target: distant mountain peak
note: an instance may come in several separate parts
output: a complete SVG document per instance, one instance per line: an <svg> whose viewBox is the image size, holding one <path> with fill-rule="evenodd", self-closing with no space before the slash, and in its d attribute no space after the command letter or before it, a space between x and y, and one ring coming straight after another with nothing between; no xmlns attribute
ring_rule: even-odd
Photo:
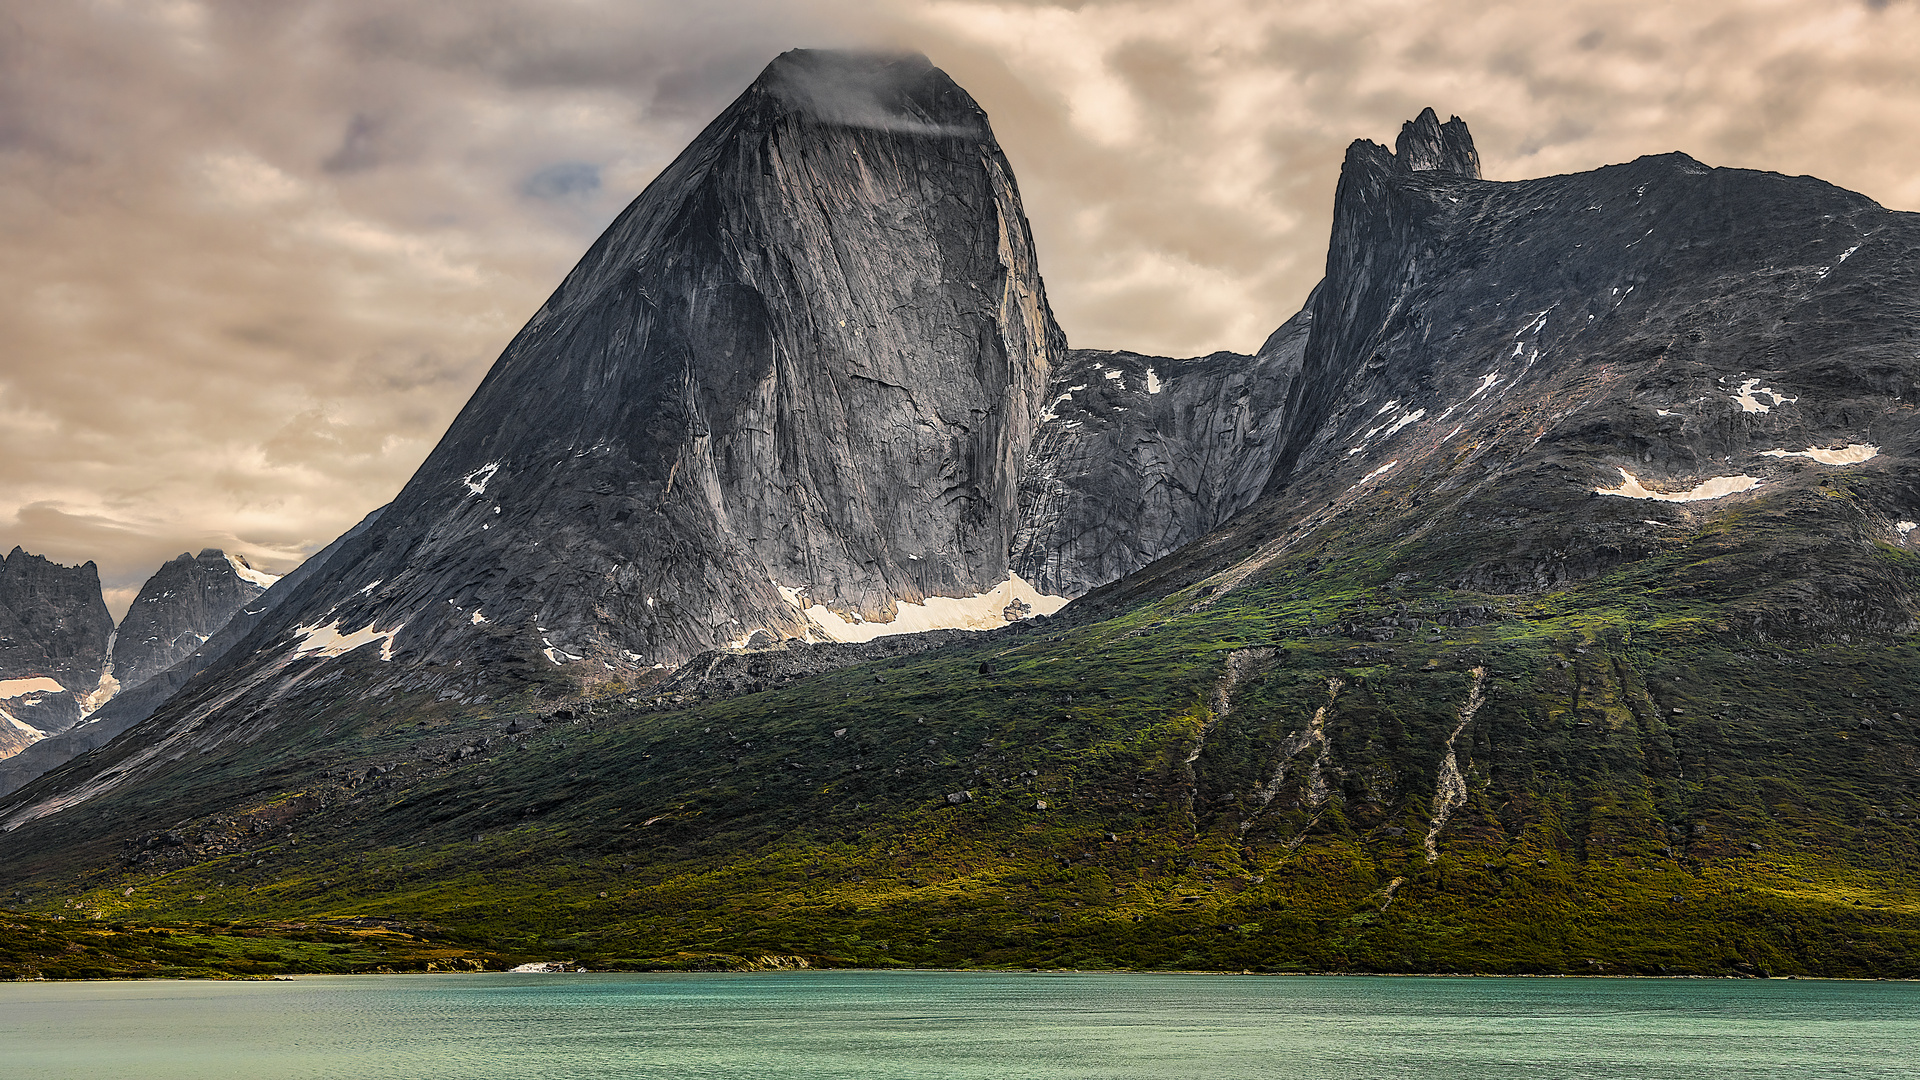
<svg viewBox="0 0 1920 1080"><path fill-rule="evenodd" d="M1415 119L1404 123L1395 145L1395 166L1399 172L1438 172L1473 179L1482 179L1480 159L1465 122L1456 115L1443 124L1434 109L1427 107Z"/></svg>

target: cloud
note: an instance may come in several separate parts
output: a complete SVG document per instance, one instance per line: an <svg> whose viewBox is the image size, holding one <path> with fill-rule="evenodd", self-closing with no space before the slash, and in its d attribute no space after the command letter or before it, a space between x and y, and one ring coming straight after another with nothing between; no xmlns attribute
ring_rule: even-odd
<svg viewBox="0 0 1920 1080"><path fill-rule="evenodd" d="M603 187L598 166L583 162L561 162L544 168L530 176L521 186L522 193L532 198L551 201L583 197L599 191Z"/></svg>
<svg viewBox="0 0 1920 1080"><path fill-rule="evenodd" d="M14 4L0 24L0 296L0 540L75 563L92 557L120 588L182 550L224 545L282 572L391 496L426 454L499 351L609 220L774 56L791 47L884 47L925 53L981 101L1018 175L1054 307L1074 344L1184 355L1253 347L1296 309L1322 271L1336 170L1351 139L1387 141L1424 105L1468 119L1491 178L1520 180L1680 149L1712 164L1814 174L1902 209L1920 208L1920 149L1908 130L1920 109L1920 4L1853 0L1512 3L942 0L744 0L698 5L650 0L288 0L96 0L85 4ZM887 119L887 110L852 102L847 116Z"/></svg>

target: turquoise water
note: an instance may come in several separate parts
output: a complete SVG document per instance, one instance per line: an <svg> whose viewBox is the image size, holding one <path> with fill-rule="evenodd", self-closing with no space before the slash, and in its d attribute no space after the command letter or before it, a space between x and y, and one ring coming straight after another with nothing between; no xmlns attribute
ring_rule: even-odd
<svg viewBox="0 0 1920 1080"><path fill-rule="evenodd" d="M1920 1071L1920 983L1453 978L1242 977L1155 975L804 972L749 975L472 975L305 978L283 982L0 984L0 1075L9 1078L514 1078L888 1078L1147 1078L1166 1080L1406 1078L1555 1078L1909 1077Z"/></svg>

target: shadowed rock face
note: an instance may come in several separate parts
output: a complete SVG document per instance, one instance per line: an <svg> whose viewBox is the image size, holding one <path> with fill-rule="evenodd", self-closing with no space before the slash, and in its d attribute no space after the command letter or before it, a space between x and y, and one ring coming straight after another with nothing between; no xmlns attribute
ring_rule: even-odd
<svg viewBox="0 0 1920 1080"><path fill-rule="evenodd" d="M1209 579L1214 592L1272 573L1301 574L1363 548L1376 553L1375 571L1402 582L1512 596L1562 590L1657 556L1680 560L1656 582L1662 596L1696 598L1716 626L1764 636L1825 637L1912 631L1920 602L1911 568L1920 504L1914 461L1920 433L1911 405L1920 383L1920 219L1811 178L1709 167L1677 153L1567 176L1507 183L1480 181L1468 167L1471 141L1424 115L1402 134L1400 157L1366 141L1352 145L1339 184L1327 273L1310 306L1314 325L1289 400L1278 465L1262 501L1235 523L1099 602Z"/></svg>
<svg viewBox="0 0 1920 1080"><path fill-rule="evenodd" d="M610 227L509 347L374 533L343 550L328 574L286 605L285 624L396 632L392 648L409 659L448 660L497 646L600 672L671 665L765 629L774 638L810 636L801 607L819 604L850 618L890 621L897 602L977 595L1007 580L1019 474L1061 336L1049 313L1013 178L977 104L924 58L794 51L776 60Z"/></svg>
<svg viewBox="0 0 1920 1080"><path fill-rule="evenodd" d="M1480 160L1465 122L1455 115L1443 125L1434 110L1427 107L1416 119L1405 123L1396 141L1393 166L1400 172L1434 172L1477 181L1482 176Z"/></svg>
<svg viewBox="0 0 1920 1080"><path fill-rule="evenodd" d="M103 599L96 566L91 561L77 567L63 566L16 548L0 562L0 683L14 683L0 699L0 754L14 752L41 735L63 730L79 720L89 699L100 687L113 625Z"/></svg>
<svg viewBox="0 0 1920 1080"><path fill-rule="evenodd" d="M255 572L242 560L235 562L218 549L205 549L197 557L184 553L164 565L145 583L113 638L113 677L123 689L135 687L193 653L243 606L264 592L268 578ZM255 580L241 577L244 568Z"/></svg>
<svg viewBox="0 0 1920 1080"><path fill-rule="evenodd" d="M1021 527L1014 544L1013 570L1046 594L1077 596L1135 570L1203 535L1249 505L1268 484L1284 430L1285 401L1301 361L1311 317L1304 311L1274 333L1255 356L1224 353L1176 361L1126 352L1073 350L1055 370L1052 391L1021 480Z"/></svg>

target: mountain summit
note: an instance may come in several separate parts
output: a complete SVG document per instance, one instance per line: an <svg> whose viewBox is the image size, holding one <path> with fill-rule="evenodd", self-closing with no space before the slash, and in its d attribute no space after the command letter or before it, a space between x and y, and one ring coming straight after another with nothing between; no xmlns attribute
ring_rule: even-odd
<svg viewBox="0 0 1920 1080"><path fill-rule="evenodd" d="M1442 124L1433 108L1425 108L1416 119L1404 124L1396 142L1394 154L1396 168L1403 172L1436 172L1468 179L1481 179L1481 162L1465 122L1457 115Z"/></svg>
<svg viewBox="0 0 1920 1080"><path fill-rule="evenodd" d="M1007 585L1018 473L1062 337L1050 314L1013 177L977 103L924 58L797 50L781 56L620 215L513 341L377 527L336 554L326 572L283 608L280 624L309 653L332 653L370 640L419 662L511 653L604 673L674 666L704 650L756 640L831 638L829 630L892 622L903 604L978 596Z"/></svg>

